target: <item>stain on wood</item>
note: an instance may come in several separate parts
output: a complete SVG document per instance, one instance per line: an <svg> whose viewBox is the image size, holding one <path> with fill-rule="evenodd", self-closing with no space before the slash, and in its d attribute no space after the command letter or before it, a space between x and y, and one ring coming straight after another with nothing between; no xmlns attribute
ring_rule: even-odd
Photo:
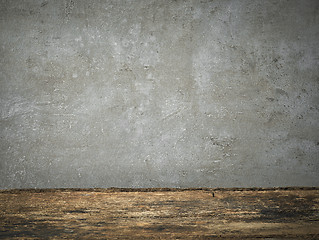
<svg viewBox="0 0 319 240"><path fill-rule="evenodd" d="M4 190L0 191L0 239L59 239L63 238L84 239L113 239L126 238L151 239L155 238L170 239L196 239L229 238L245 239L258 238L288 238L319 239L319 188L287 188L265 189L169 189L46 189Z"/></svg>

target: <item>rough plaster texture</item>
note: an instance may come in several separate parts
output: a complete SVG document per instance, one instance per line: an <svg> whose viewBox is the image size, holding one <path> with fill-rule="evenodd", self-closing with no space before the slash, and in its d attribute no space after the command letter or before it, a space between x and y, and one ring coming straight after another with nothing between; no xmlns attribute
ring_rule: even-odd
<svg viewBox="0 0 319 240"><path fill-rule="evenodd" d="M319 1L280 1L192 0L181 1L147 0L125 1L37 1L9 1L0 0L0 45L0 114L0 188L104 187L224 187L319 186L319 78Z"/></svg>

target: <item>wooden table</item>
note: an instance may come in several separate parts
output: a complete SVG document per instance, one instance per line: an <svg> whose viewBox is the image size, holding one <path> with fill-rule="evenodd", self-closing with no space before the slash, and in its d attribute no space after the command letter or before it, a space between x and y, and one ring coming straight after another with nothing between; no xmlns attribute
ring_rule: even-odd
<svg viewBox="0 0 319 240"><path fill-rule="evenodd" d="M224 238L242 239L263 238L281 239L282 238L319 239L319 188L280 188L276 189L90 189L0 190L0 239L59 239L63 238L82 239L130 239L134 238L143 239L201 239Z"/></svg>

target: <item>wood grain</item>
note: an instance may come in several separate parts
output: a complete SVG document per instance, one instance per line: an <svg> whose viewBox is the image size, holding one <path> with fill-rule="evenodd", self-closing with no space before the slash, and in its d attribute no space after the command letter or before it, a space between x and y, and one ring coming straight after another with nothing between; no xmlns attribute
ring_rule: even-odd
<svg viewBox="0 0 319 240"><path fill-rule="evenodd" d="M251 238L288 238L319 239L319 188L288 188L284 189L87 189L5 190L0 191L0 239L60 239L64 238L81 239L130 239L134 238L143 239L174 239Z"/></svg>

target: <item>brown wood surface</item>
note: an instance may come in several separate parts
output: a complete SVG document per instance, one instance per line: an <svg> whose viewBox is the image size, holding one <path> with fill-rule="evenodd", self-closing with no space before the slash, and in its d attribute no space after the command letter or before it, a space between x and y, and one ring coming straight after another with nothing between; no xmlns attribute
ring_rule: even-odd
<svg viewBox="0 0 319 240"><path fill-rule="evenodd" d="M146 239L154 238L169 239L193 239L234 238L238 239L249 238L279 238L319 239L319 188L287 188L285 189L145 189L72 189L38 190L20 190L0 191L0 238L15 239L59 239L63 238L82 239L117 239L122 238L129 239L133 238Z"/></svg>

